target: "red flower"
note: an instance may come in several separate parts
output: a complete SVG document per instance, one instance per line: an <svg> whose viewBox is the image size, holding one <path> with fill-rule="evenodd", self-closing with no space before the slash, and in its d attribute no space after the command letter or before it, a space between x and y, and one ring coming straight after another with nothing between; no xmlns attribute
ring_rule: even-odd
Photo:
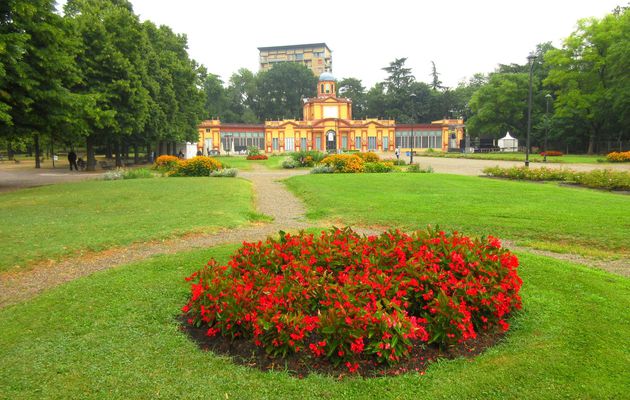
<svg viewBox="0 0 630 400"><path fill-rule="evenodd" d="M359 366L359 364L355 362L356 363L346 362L345 365L348 369L350 373L354 373L358 370Z"/></svg>

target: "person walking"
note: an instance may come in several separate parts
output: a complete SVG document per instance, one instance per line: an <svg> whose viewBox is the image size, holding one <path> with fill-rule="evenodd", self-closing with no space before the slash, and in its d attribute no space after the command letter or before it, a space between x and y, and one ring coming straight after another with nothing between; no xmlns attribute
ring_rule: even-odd
<svg viewBox="0 0 630 400"><path fill-rule="evenodd" d="M398 160L400 157L400 150L397 146L395 150L395 155Z"/></svg>
<svg viewBox="0 0 630 400"><path fill-rule="evenodd" d="M74 165L75 170L78 171L79 169L77 163L77 156L75 152L71 150L68 154L67 157L67 158L69 162L70 170L72 171Z"/></svg>

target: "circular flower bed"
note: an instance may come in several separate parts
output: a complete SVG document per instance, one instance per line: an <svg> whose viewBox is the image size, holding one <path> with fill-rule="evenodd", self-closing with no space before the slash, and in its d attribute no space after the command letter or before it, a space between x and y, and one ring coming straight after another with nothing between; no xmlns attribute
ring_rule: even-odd
<svg viewBox="0 0 630 400"><path fill-rule="evenodd" d="M517 273L518 260L493 237L472 239L455 232L450 234L430 229L409 234L391 230L378 236L362 236L348 228L325 231L318 236L301 232L297 235L281 233L278 239L268 238L265 242L245 243L224 266L211 259L206 266L185 279L191 282L191 296L182 310L189 325L204 329L206 335L250 341L275 357L300 354L311 359L324 359L335 365L344 365L351 373L367 362L377 365L394 365L409 357L414 347L432 344L443 346L454 345L474 339L481 333L508 330L507 316L522 305L518 293L522 283Z"/></svg>

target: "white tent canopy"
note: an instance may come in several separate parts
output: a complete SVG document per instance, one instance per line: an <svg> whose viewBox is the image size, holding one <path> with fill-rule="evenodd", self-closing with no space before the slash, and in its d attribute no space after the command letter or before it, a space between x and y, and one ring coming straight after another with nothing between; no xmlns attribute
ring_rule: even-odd
<svg viewBox="0 0 630 400"><path fill-rule="evenodd" d="M502 138L498 140L498 145L501 151L508 152L514 152L518 151L518 139L515 138L511 136L509 132L507 132L505 137Z"/></svg>

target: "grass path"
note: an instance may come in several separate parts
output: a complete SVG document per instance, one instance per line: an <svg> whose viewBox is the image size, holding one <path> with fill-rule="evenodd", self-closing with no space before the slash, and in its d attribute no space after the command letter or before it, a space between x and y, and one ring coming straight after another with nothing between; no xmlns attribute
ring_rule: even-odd
<svg viewBox="0 0 630 400"><path fill-rule="evenodd" d="M254 165L251 171L242 172L240 176L252 182L257 211L272 218L271 223L261 223L251 226L222 230L209 234L192 234L168 240L139 243L92 253L87 253L79 257L72 257L49 263L27 271L0 273L0 308L27 300L48 289L93 273L139 261L161 254L172 254L196 248L205 248L225 244L260 240L281 230L292 231L317 228L322 224L305 219L305 208L301 201L279 181L288 177L309 173L303 170L270 170L260 165ZM602 261L575 255L570 256L544 251L535 251L538 254L595 267L626 276L630 273L624 260L617 262ZM534 251L528 248L508 243L506 247L521 251ZM373 229L355 227L356 231L367 234L376 233Z"/></svg>
<svg viewBox="0 0 630 400"><path fill-rule="evenodd" d="M475 177L440 174L399 174L335 174L331 176L315 175L291 178L286 185L306 202L309 217L317 221L330 221L334 223L367 226L395 227L406 230L419 229L429 224L447 230L454 230L482 235L492 235L515 241L520 245L545 250L611 258L630 257L628 234L630 227L630 203L627 195L580 188L561 187L554 183L540 183L498 180Z"/></svg>
<svg viewBox="0 0 630 400"><path fill-rule="evenodd" d="M177 398L202 399L583 399L627 398L630 388L627 377L629 357L627 311L630 306L630 285L628 279L564 262L527 254L519 254L519 273L525 282L522 291L524 310L512 319L510 331L503 342L472 359L460 359L433 363L424 375L409 373L395 377L368 379L349 377L342 379L314 374L300 380L283 371L265 372L233 363L229 358L202 351L178 328L177 316L190 293L190 285L182 279L207 262L211 256L225 263L235 246L224 246L158 257L91 275L51 290L25 303L0 309L0 399L172 399Z"/></svg>

